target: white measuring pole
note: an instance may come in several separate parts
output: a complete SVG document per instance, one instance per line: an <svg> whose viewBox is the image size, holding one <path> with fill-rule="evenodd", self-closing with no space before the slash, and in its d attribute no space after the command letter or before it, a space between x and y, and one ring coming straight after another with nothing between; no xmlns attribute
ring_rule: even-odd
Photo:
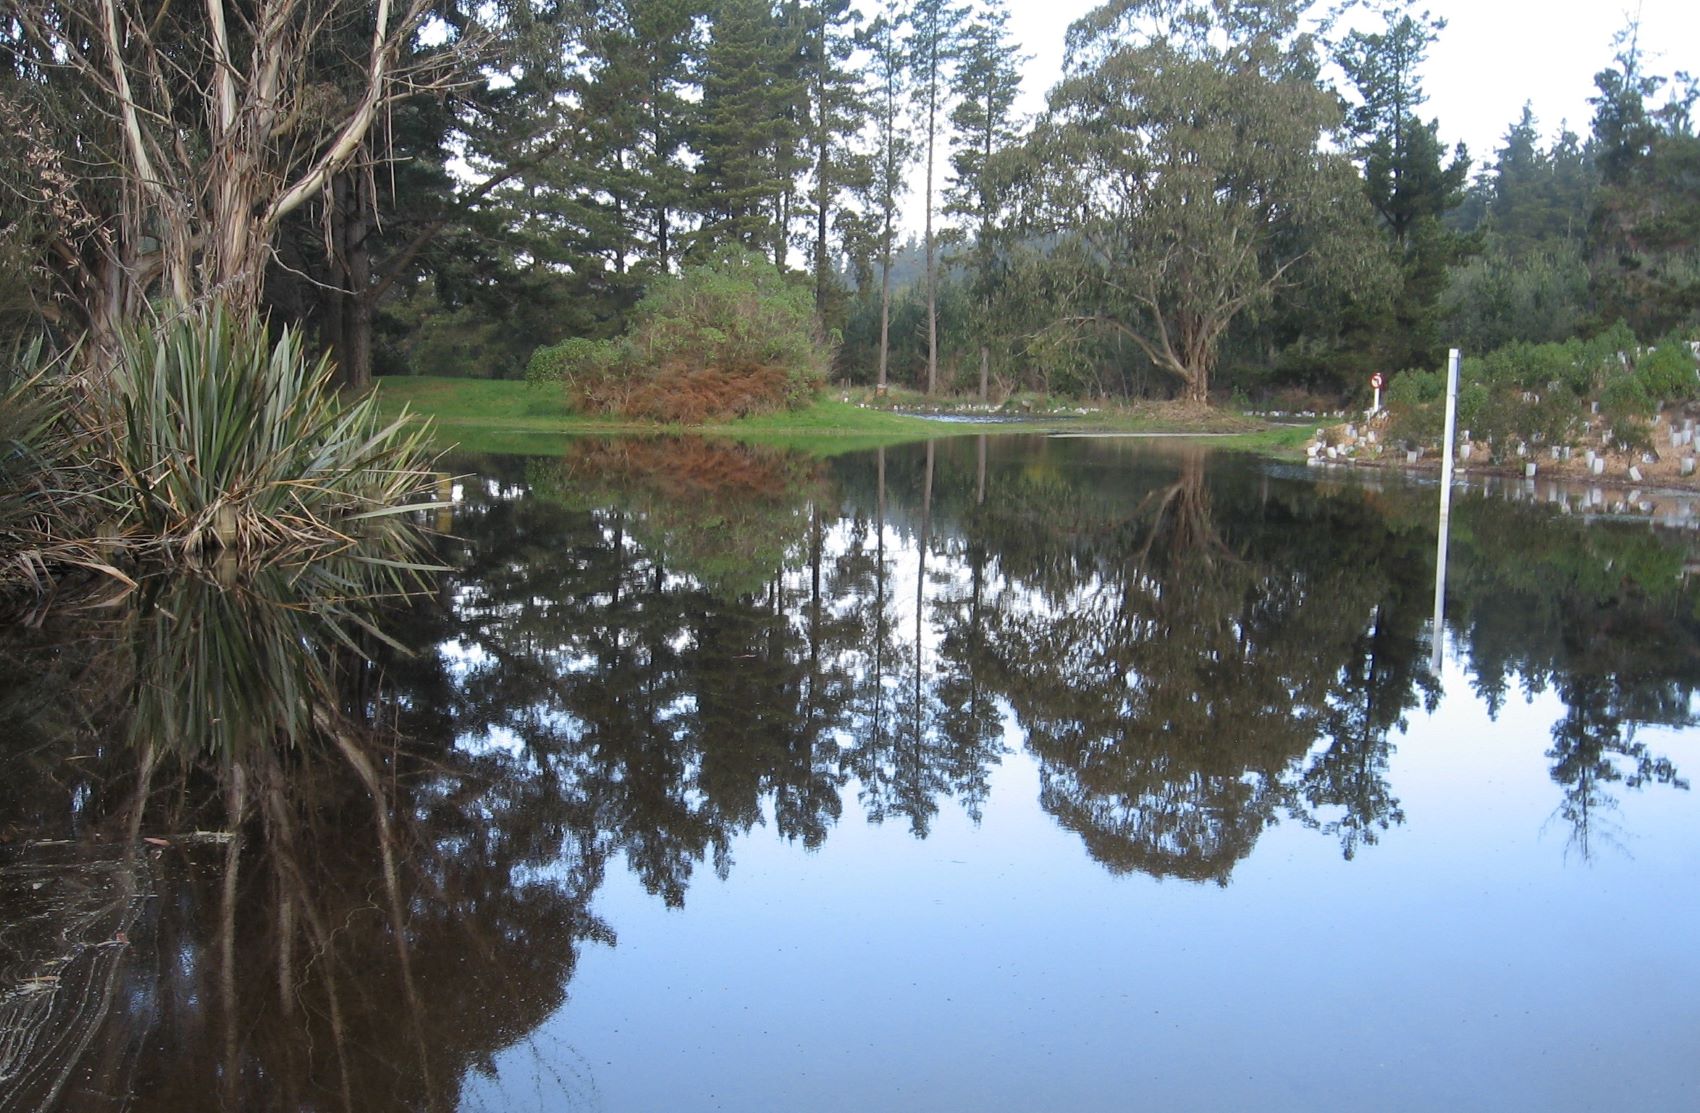
<svg viewBox="0 0 1700 1113"><path fill-rule="evenodd" d="M1459 349L1451 349L1449 353L1446 404L1442 452L1442 464L1437 545L1431 665L1431 669L1438 675L1440 670L1444 637L1444 598L1449 536L1449 526L1458 386L1461 355Z"/></svg>

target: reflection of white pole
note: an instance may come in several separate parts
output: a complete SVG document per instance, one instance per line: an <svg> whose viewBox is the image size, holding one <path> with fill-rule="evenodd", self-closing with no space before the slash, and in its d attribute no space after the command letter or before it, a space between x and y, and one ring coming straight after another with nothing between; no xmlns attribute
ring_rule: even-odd
<svg viewBox="0 0 1700 1113"><path fill-rule="evenodd" d="M1459 349L1451 349L1449 353L1446 404L1443 440L1441 447L1442 465L1436 563L1431 668L1437 675L1440 671L1444 636L1444 596L1449 537L1449 525L1460 354Z"/></svg>

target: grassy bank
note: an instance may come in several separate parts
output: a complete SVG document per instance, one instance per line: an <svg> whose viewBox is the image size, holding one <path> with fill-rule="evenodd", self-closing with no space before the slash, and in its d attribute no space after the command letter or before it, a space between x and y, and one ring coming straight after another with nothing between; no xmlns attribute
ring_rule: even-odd
<svg viewBox="0 0 1700 1113"><path fill-rule="evenodd" d="M380 403L389 411L403 406L433 419L438 446L458 445L472 451L528 455L558 452L563 438L588 434L678 432L687 431L792 447L824 455L936 437L993 433L1092 432L1216 436L1224 446L1267 452L1299 454L1309 429L1274 427L1230 412L1163 404L1114 409L1057 408L1042 412L989 415L1009 418L998 422L939 421L897 409L865 404L859 395L822 397L806 408L699 426L669 426L573 413L558 393L539 390L519 381L421 377L391 377L381 380ZM947 400L912 401L912 407L940 415L957 412ZM962 411L982 415L967 405Z"/></svg>

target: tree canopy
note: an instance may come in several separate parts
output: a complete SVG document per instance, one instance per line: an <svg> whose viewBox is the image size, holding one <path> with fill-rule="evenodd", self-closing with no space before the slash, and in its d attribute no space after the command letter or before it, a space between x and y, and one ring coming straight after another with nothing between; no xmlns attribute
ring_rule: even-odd
<svg viewBox="0 0 1700 1113"><path fill-rule="evenodd" d="M977 393L990 402L1017 389L1128 396L1350 389L1362 368L1432 367L1443 347L1597 334L1621 318L1646 336L1700 329L1694 82L1651 72L1632 25L1607 52L1589 135L1544 135L1528 108L1472 182L1469 153L1440 142L1445 122L1426 116L1421 64L1446 25L1400 0L1339 13L1297 0L1110 0L1068 29L1066 68L1035 121L1017 117L1024 59L999 3L890 0L865 10L844 0L617 0L588 7L533 0L469 9L422 0L267 0L155 8L130 0L18 0L0 34L0 101L9 140L0 156L0 326L13 337L45 326L61 345L88 333L104 352L129 320L212 299L298 325L360 386L374 370L517 376L535 347L621 335L652 283L733 243L810 278L815 331L839 346L833 374L851 381Z"/></svg>

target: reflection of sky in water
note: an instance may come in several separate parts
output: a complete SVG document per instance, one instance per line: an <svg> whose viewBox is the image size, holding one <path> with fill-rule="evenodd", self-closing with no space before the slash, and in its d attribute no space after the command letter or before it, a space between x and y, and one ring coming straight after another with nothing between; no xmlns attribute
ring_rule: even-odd
<svg viewBox="0 0 1700 1113"><path fill-rule="evenodd" d="M1108 873L1038 807L1039 771L1011 726L980 825L946 805L925 840L912 839L901 821L867 824L847 787L845 817L814 853L759 829L733 842L734 867L725 882L699 875L682 912L667 909L624 872L611 873L594 906L619 932L618 947L586 949L565 1006L526 1042L499 1057L497 1078L469 1080L463 1108L1029 1110L1218 1109L1223 1110L1685 1110L1700 1086L1700 1012L1689 993L1700 964L1682 926L1700 918L1700 816L1687 792L1619 792L1613 842L1584 862L1566 850L1571 826L1553 817L1558 794L1543 756L1563 707L1553 693L1511 698L1492 722L1452 661L1436 713L1412 712L1389 771L1408 820L1348 863L1334 842L1289 822L1267 829L1228 887ZM1662 734L1680 768L1700 762L1694 735Z"/></svg>
<svg viewBox="0 0 1700 1113"><path fill-rule="evenodd" d="M445 575L428 606L383 611L386 634L425 653L343 661L355 748L257 746L283 704L257 698L239 771L255 786L236 872L222 837L154 848L125 951L85 909L110 895L96 884L0 904L0 943L15 944L20 902L48 911L34 942L49 953L91 922L87 953L124 961L88 1089L134 1095L133 1109L435 1107L615 1110L1690 1110L1700 1104L1700 1008L1694 1002L1700 795L1670 782L1700 775L1700 731L1693 722L1700 683L1700 585L1687 583L1694 532L1599 523L1470 495L1454 507L1442 694L1428 675L1435 491L1126 441L965 440L887 450L883 593L875 598L875 458L831 460L676 438L585 444L557 461L495 461L459 489ZM58 743L62 763L18 761L0 781L0 870L57 837L92 832L98 877L126 831L225 831L231 772L207 763L161 778L134 829L135 758L97 717ZM255 657L288 665L309 635L265 605L233 612L227 592L187 582L183 601L126 618L163 656L78 617L54 653L14 673L52 694L28 705L135 707L173 693L181 662L210 662L206 631L252 631ZM191 701L155 708L194 742L206 707ZM74 992L61 993L67 1018L104 1015Z"/></svg>
<svg viewBox="0 0 1700 1113"><path fill-rule="evenodd" d="M811 777L851 776L865 746L888 783L871 790L854 779L835 787L843 811L816 850L778 836L772 781L762 781L760 823L744 832L739 786L795 773L800 679L814 619L806 523L813 505L802 495L741 526L725 508L647 494L617 513L570 503L556 513L583 533L552 539L541 525L515 530L526 546L578 547L538 571L491 544L492 568L510 575L454 594L456 611L478 619L437 644L444 671L461 687L478 680L476 730L459 730L460 753L533 776L550 759L619 829L572 832L614 851L589 906L618 942L585 942L564 1005L494 1060L495 1073L468 1075L461 1105L468 1110L1683 1110L1700 1096L1700 1010L1688 989L1700 973L1685 927L1700 917L1700 809L1694 794L1663 783L1636 790L1619 781L1592 803L1584 839L1554 778L1554 726L1567 716L1554 677L1530 695L1516 670L1526 650L1540 668L1584 670L1595 661L1551 625L1575 618L1553 607L1522 626L1492 609L1497 591L1547 601L1515 567L1461 567L1459 555L1504 542L1499 506L1455 508L1444 694L1426 711L1418 678L1431 599L1411 581L1428 575L1433 529L1406 485L1212 463L1222 582L1132 558L1147 487L1153 492L1178 474L1171 459L1133 442L1073 442L993 454L992 498L1031 481L1016 522L1046 519L1073 533L984 535L980 595L986 607L1018 616L998 651L1057 654L1048 671L1005 662L1007 691L987 691L1002 737L985 751L989 792L976 824L954 788L921 778L902 784L919 644L929 732L946 704L947 625L974 588L964 526L974 513L973 448L938 446L935 490L924 510L918 447L890 452L879 678L887 743L869 744L871 566L856 590L833 575L875 551L867 459L837 472L844 490L823 499L821 616L860 631L819 645L823 675L838 667L857 690L842 720L822 721ZM1363 781L1386 789L1404 820L1371 830L1349 861L1336 783L1304 810L1282 797L1333 755L1374 764ZM688 526L713 518L759 548L775 523L795 528L779 568L749 572L733 602L702 589L690 561L725 577L725 547L692 547ZM1398 684L1405 725L1354 751L1390 696L1324 676L1295 730L1279 712L1281 685L1366 660ZM648 833L642 809L660 797L684 851L682 910L645 891L633 843ZM1189 803L1200 855L1114 858L1116 837L1172 851L1159 825L1118 827L1151 798L1139 794L1199 787ZM1140 767L1104 768L1127 707L1176 716L1174 736L1204 752L1178 758L1161 731L1128 732ZM1623 724L1686 776L1700 766L1700 731ZM1411 562L1354 593L1359 536L1325 535L1337 523L1399 539L1362 550ZM1245 651L1226 673L1128 651L1168 630L1183 654ZM1225 674L1203 717L1162 700L1162 686ZM1477 652L1510 670L1502 706L1492 719L1474 689ZM1544 537L1555 574L1576 575L1584 608L1602 589ZM515 684L535 705L499 706L509 659L543 685ZM913 836L901 793L919 782L936 811ZM1209 625L1219 591L1231 609L1219 632L1193 640L1175 615ZM572 880L578 859L518 870L518 881ZM731 709L711 686L730 672L754 678ZM1065 812L1113 836L1088 852L1085 836L1062 825ZM725 823L730 862L692 837ZM1179 873L1190 865L1228 882L1150 876L1145 861ZM1263 809L1245 829L1219 811L1254 798ZM1077 623L1080 641L1059 647L1033 635ZM745 767L729 759L747 726L753 753ZM678 658L661 680L645 671L651 655ZM1606 693L1615 713L1641 691ZM1070 735L1070 714L1101 716ZM488 480L488 497L525 489Z"/></svg>

